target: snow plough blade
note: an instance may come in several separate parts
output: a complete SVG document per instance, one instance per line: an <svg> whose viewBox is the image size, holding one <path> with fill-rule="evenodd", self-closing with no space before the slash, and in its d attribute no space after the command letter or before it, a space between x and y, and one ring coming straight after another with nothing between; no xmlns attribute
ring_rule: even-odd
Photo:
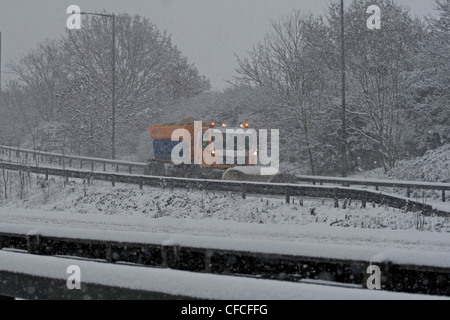
<svg viewBox="0 0 450 320"><path fill-rule="evenodd" d="M222 180L235 181L245 181L262 182L285 183L295 183L296 181L295 177L291 175L285 174L280 173L278 169L273 167L249 166L236 166L225 171L222 177Z"/></svg>

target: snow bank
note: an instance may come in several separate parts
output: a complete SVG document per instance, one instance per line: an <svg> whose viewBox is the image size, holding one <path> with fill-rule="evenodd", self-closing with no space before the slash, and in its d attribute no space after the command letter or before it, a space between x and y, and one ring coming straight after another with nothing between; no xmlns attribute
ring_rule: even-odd
<svg viewBox="0 0 450 320"><path fill-rule="evenodd" d="M413 181L424 181L433 182L450 183L450 144L448 144L436 149L428 151L424 156L409 160L405 160L398 162L397 166L384 175L383 169L375 169L361 174L366 178L371 178L382 179L386 178Z"/></svg>

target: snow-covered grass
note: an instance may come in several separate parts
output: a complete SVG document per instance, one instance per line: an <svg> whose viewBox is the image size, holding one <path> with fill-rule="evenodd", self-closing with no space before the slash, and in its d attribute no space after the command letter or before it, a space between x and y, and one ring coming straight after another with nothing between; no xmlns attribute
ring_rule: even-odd
<svg viewBox="0 0 450 320"><path fill-rule="evenodd" d="M450 232L449 218L437 217L424 217L417 213L413 213L378 205L363 209L360 202L353 202L343 209L341 200L339 208L334 208L334 201L330 199L293 199L294 204L285 204L285 198L250 196L243 200L241 194L175 189L175 190L146 187L141 192L136 185L118 185L114 188L103 182L93 182L90 186L78 180L65 185L61 179L51 179L48 184L36 183L33 177L31 183L27 184L22 201L18 197L16 181L12 199L0 201L0 205L48 211L70 212L74 214L86 214L133 217L155 219L164 217L176 219L187 219L197 221L211 219L243 223L277 225L300 225L321 224L334 227L350 228L404 230L413 229L436 232Z"/></svg>

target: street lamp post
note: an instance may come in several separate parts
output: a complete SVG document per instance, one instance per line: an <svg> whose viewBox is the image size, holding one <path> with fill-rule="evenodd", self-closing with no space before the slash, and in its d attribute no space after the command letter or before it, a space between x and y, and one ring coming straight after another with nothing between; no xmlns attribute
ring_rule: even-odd
<svg viewBox="0 0 450 320"><path fill-rule="evenodd" d="M105 17L112 18L112 117L111 122L112 120L111 145L111 154L113 161L116 157L116 96L115 98L116 92L116 73L115 62L116 58L115 33L115 14L90 13L86 12L82 12L79 14L86 15L92 15Z"/></svg>
<svg viewBox="0 0 450 320"><path fill-rule="evenodd" d="M341 0L341 67L342 97L342 135L341 140L342 146L342 176L345 177L347 176L348 165L347 160L347 141L346 118L346 78L345 47L345 39L344 16L344 0Z"/></svg>
<svg viewBox="0 0 450 320"><path fill-rule="evenodd" d="M2 34L0 31L0 101L1 103L2 89Z"/></svg>

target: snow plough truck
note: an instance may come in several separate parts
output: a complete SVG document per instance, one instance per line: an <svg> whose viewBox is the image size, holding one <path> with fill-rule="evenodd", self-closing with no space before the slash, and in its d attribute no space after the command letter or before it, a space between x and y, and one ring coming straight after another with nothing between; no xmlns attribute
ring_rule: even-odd
<svg viewBox="0 0 450 320"><path fill-rule="evenodd" d="M146 175L192 178L207 179L266 181L280 180L281 176L277 171L263 177L259 174L258 165L258 142L250 133L250 126L247 122L234 127L223 123L196 121L192 117L175 123L151 126L151 137L153 141L153 157L150 161L145 171Z"/></svg>

